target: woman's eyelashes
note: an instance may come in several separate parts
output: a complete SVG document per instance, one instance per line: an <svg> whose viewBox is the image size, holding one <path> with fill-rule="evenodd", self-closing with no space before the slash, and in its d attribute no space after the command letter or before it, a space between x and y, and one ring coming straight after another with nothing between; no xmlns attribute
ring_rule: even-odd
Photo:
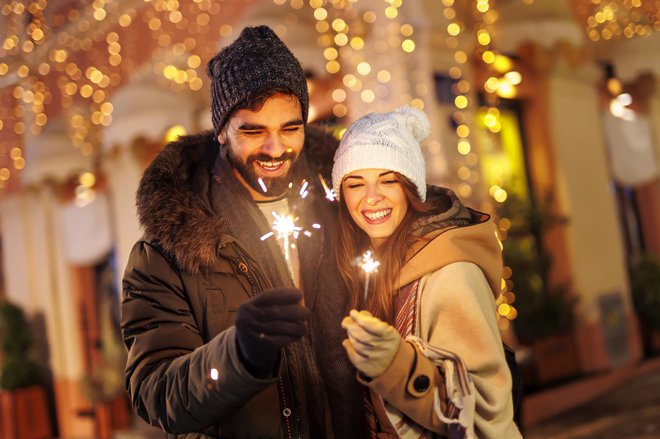
<svg viewBox="0 0 660 439"><path fill-rule="evenodd" d="M380 182L380 184L385 185L392 185L397 184L400 182L396 179L388 179ZM347 188L352 189L363 187L366 185L363 183L351 183L346 185Z"/></svg>

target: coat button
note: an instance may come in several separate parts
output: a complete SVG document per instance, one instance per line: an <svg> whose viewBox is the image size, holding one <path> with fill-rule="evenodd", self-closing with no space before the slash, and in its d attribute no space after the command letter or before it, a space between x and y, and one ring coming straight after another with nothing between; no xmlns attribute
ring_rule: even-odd
<svg viewBox="0 0 660 439"><path fill-rule="evenodd" d="M416 391L421 393L426 391L429 387L430 383L430 380L428 376L424 375L419 375L421 376L416 377L413 383L413 387Z"/></svg>
<svg viewBox="0 0 660 439"><path fill-rule="evenodd" d="M248 266L243 262L239 262L238 267L241 272L246 273L248 272Z"/></svg>

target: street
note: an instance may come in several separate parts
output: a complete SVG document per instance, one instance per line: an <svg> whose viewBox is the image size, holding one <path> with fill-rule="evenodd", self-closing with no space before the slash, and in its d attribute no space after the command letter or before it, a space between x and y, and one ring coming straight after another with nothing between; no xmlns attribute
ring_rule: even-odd
<svg viewBox="0 0 660 439"><path fill-rule="evenodd" d="M523 436L528 439L615 439L628 438L643 439L660 438L660 373L654 372L637 378L615 389L602 397L547 421L542 422L527 429Z"/></svg>

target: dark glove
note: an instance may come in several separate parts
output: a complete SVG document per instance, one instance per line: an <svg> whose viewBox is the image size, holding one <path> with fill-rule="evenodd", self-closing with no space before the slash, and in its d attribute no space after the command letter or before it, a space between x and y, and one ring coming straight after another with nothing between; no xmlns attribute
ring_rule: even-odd
<svg viewBox="0 0 660 439"><path fill-rule="evenodd" d="M272 371L282 347L304 336L307 331L306 321L310 318L311 312L300 303L303 297L301 290L295 288L277 288L264 291L238 307L235 323L236 337L239 354L247 369L254 375L262 376L267 373Z"/></svg>

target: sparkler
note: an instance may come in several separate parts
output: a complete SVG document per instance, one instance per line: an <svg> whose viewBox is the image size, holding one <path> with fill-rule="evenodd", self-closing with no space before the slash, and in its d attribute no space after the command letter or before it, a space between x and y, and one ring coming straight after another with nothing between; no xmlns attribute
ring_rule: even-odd
<svg viewBox="0 0 660 439"><path fill-rule="evenodd" d="M312 236L311 232L295 224L299 217L295 217L289 213L281 214L273 211L274 220L271 226L272 230L259 238L263 241L276 234L276 239L282 240L282 244L285 258L288 261L290 257L289 250L293 245L291 242L292 238L297 240L301 232L308 237ZM305 198L309 194L308 187L309 183L303 179L301 188L299 192L301 198ZM321 224L315 223L311 227L317 230L321 228ZM294 187L291 181L289 188Z"/></svg>
<svg viewBox="0 0 660 439"><path fill-rule="evenodd" d="M337 199L337 195L334 189L328 187L324 179L321 175L322 174L318 174L319 179L324 190L325 194L325 198L329 200L330 201L334 201Z"/></svg>
<svg viewBox="0 0 660 439"><path fill-rule="evenodd" d="M362 256L362 260L360 266L365 272L365 285L364 289L363 298L364 303L366 303L368 295L369 281L370 277L370 273L377 272L377 269L380 264L379 262L373 259L373 254L371 250L367 250Z"/></svg>
<svg viewBox="0 0 660 439"><path fill-rule="evenodd" d="M276 239L283 239L282 243L285 257L286 260L289 260L289 248L290 238L297 239L299 234L303 229L295 224L299 217L294 217L290 214L285 215L281 215L275 212L271 212L275 219L272 224L273 233L272 231L262 236L260 240L264 240L275 234L277 235Z"/></svg>

